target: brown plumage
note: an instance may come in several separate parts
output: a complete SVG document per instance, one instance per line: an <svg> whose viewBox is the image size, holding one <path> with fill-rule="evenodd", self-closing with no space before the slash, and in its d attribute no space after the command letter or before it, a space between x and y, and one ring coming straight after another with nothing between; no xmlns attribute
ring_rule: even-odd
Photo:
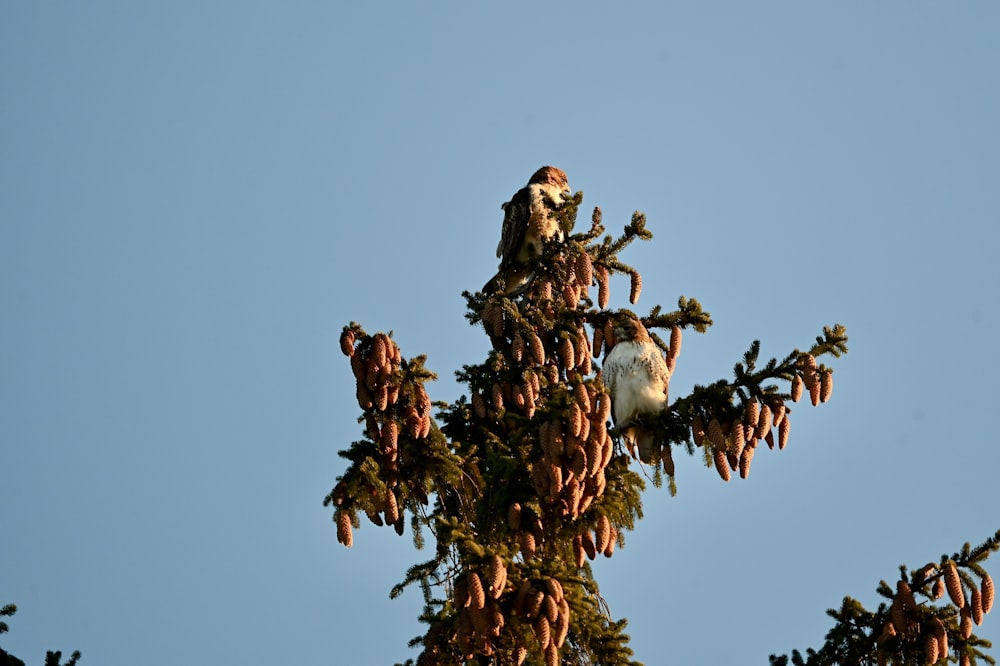
<svg viewBox="0 0 1000 666"><path fill-rule="evenodd" d="M544 242L552 239L563 240L563 232L552 213L560 207L571 194L566 174L560 169L547 165L534 173L526 186L517 191L510 200L501 206L504 211L504 218L501 237L496 253L500 261L499 272L482 288L486 294L500 290L509 295L521 293L530 285L535 274L530 265L532 260L542 255Z"/></svg>

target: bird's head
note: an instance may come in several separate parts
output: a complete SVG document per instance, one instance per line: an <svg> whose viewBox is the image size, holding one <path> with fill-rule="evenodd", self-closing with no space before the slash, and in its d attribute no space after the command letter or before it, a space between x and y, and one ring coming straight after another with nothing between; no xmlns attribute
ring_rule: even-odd
<svg viewBox="0 0 1000 666"><path fill-rule="evenodd" d="M556 205L561 204L572 195L572 191L569 186L568 182L568 178L565 172L558 168L550 166L544 166L533 174L529 181L529 185L538 185Z"/></svg>
<svg viewBox="0 0 1000 666"><path fill-rule="evenodd" d="M633 315L628 314L618 317L615 323L614 328L616 338L620 341L632 341L636 340L643 341L648 338L648 334L645 328L639 319Z"/></svg>

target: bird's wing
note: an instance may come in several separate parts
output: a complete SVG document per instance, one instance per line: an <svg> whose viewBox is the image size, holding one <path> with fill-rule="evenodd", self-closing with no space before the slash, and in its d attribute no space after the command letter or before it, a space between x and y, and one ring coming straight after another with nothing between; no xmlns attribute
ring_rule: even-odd
<svg viewBox="0 0 1000 666"><path fill-rule="evenodd" d="M670 373L665 360L659 350L654 343L650 342L643 345L641 360L651 383L656 386L661 387L665 395L667 391L670 377Z"/></svg>
<svg viewBox="0 0 1000 666"><path fill-rule="evenodd" d="M530 217L530 195L527 188L522 188L507 203L503 204L504 216L501 239L497 249L497 255L501 260L500 265L502 269L507 269L513 264L524 240Z"/></svg>

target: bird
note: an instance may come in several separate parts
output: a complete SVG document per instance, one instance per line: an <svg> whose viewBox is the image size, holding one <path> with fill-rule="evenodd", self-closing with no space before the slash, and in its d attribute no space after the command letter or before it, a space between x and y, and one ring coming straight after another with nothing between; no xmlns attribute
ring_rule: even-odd
<svg viewBox="0 0 1000 666"><path fill-rule="evenodd" d="M534 277L534 271L531 266L532 260L542 255L544 242L552 240L564 241L563 231L553 213L561 207L572 194L566 173L561 169L551 166L543 166L532 175L527 185L516 192L501 208L504 212L501 237L497 249L497 256L500 260L498 273L483 287L483 292L489 294L501 289L506 296L519 294L529 287Z"/></svg>
<svg viewBox="0 0 1000 666"><path fill-rule="evenodd" d="M668 391L671 372L663 355L640 320L630 313L617 318L614 328L616 342L606 357L602 370L602 378L610 393L613 419L633 457L638 450L638 458L644 462L652 463L660 453L655 431L644 421L644 417L655 415L665 409L668 403Z"/></svg>

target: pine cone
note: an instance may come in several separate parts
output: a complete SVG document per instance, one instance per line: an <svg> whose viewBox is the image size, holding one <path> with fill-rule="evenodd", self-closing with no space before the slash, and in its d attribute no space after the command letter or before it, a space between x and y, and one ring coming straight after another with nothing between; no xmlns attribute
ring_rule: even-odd
<svg viewBox="0 0 1000 666"><path fill-rule="evenodd" d="M961 609L965 606L965 599L963 590L956 563L949 559L945 563L943 568L946 586L949 595L954 605Z"/></svg>
<svg viewBox="0 0 1000 666"><path fill-rule="evenodd" d="M772 408L773 418L773 427L779 427L781 422L785 415L787 410L785 405L783 402L779 402L776 406Z"/></svg>
<svg viewBox="0 0 1000 666"><path fill-rule="evenodd" d="M613 554L615 549L618 537L618 532L616 528L612 524L611 529L611 534L606 547L602 552L606 558L610 558Z"/></svg>
<svg viewBox="0 0 1000 666"><path fill-rule="evenodd" d="M572 342L568 337L561 337L559 343L558 349L559 359L562 366L567 371L572 370L575 366L576 354Z"/></svg>
<svg viewBox="0 0 1000 666"><path fill-rule="evenodd" d="M820 389L820 402L827 403L832 395L833 385L832 371L826 370L821 374Z"/></svg>
<svg viewBox="0 0 1000 666"><path fill-rule="evenodd" d="M573 545L576 564L578 569L583 567L584 563L585 551L581 535L576 535L573 539Z"/></svg>
<svg viewBox="0 0 1000 666"><path fill-rule="evenodd" d="M347 357L353 357L355 350L354 346L355 340L355 336L354 331L346 327L345 326L339 340L341 350Z"/></svg>
<svg viewBox="0 0 1000 666"><path fill-rule="evenodd" d="M567 637L570 624L570 610L567 600L561 599L559 609L559 616L553 627L552 643L559 649L563 646Z"/></svg>
<svg viewBox="0 0 1000 666"><path fill-rule="evenodd" d="M349 548L353 546L353 539L351 519L348 513L344 511L338 510L335 514L335 518L337 526L337 533L338 541Z"/></svg>
<svg viewBox="0 0 1000 666"><path fill-rule="evenodd" d="M611 525L609 520L606 515L600 514L598 517L595 533L596 538L595 541L596 551L603 553L606 548L611 532Z"/></svg>
<svg viewBox="0 0 1000 666"><path fill-rule="evenodd" d="M502 412L504 409L504 398L502 386L499 383L495 382L491 389L491 399L493 407L498 412Z"/></svg>
<svg viewBox="0 0 1000 666"><path fill-rule="evenodd" d="M755 399L751 399L745 403L744 410L744 423L756 431L756 429L760 419L761 412L759 403Z"/></svg>
<svg viewBox="0 0 1000 666"><path fill-rule="evenodd" d="M581 284L585 286L590 286L593 281L593 266L592 259L588 252L582 252L577 258L575 270Z"/></svg>
<svg viewBox="0 0 1000 666"><path fill-rule="evenodd" d="M783 450L787 444L790 432L790 421L787 412L780 423L779 430L779 443L778 441L779 450Z"/></svg>
<svg viewBox="0 0 1000 666"><path fill-rule="evenodd" d="M540 614L535 620L533 624L533 629L536 637L543 648L543 649L548 647L551 641L551 629L549 621L544 614Z"/></svg>
<svg viewBox="0 0 1000 666"><path fill-rule="evenodd" d="M386 523L391 524L396 523L400 517L399 509L395 493L389 488L387 488L385 493L384 502L385 507L384 512Z"/></svg>
<svg viewBox="0 0 1000 666"><path fill-rule="evenodd" d="M672 457L671 446L668 442L661 451L661 459L663 466L663 470L668 476L673 477L675 473L675 466Z"/></svg>
<svg viewBox="0 0 1000 666"><path fill-rule="evenodd" d="M381 367L386 365L388 360L388 351L387 338L384 333L378 333L374 336L373 340L370 358L377 366Z"/></svg>
<svg viewBox="0 0 1000 666"><path fill-rule="evenodd" d="M938 660L939 656L939 644L937 638L930 634L924 636L924 646L926 659L926 663L929 665L935 664Z"/></svg>
<svg viewBox="0 0 1000 666"><path fill-rule="evenodd" d="M487 415L487 409L485 400L481 393L475 391L472 395L471 400L473 411L479 420L485 419Z"/></svg>
<svg viewBox="0 0 1000 666"><path fill-rule="evenodd" d="M596 266L596 277L598 284L598 305L601 310L606 310L609 302L610 293L609 276L608 269L602 265Z"/></svg>
<svg viewBox="0 0 1000 666"><path fill-rule="evenodd" d="M592 353L594 358L600 358L602 351L604 340L604 331L603 326L599 326L595 325L594 328L592 348Z"/></svg>
<svg viewBox="0 0 1000 666"><path fill-rule="evenodd" d="M758 420L754 432L754 438L758 440L763 439L770 430L771 429L772 413L769 404L765 403L761 406Z"/></svg>
<svg viewBox="0 0 1000 666"><path fill-rule="evenodd" d="M982 598L980 590L973 586L971 589L970 601L969 605L972 618L974 622L977 626L981 625L983 621L983 615Z"/></svg>
<svg viewBox="0 0 1000 666"><path fill-rule="evenodd" d="M967 607L963 607L960 612L960 632L963 638L967 640L971 637L973 630L973 622L971 616L971 610Z"/></svg>
<svg viewBox="0 0 1000 666"><path fill-rule="evenodd" d="M527 596L525 604L525 616L529 619L533 619L539 616L542 608L545 596L545 593L532 587Z"/></svg>
<svg viewBox="0 0 1000 666"><path fill-rule="evenodd" d="M523 359L526 348L526 344L524 339L520 332L516 332L513 338L511 348L511 354L516 361L520 363Z"/></svg>
<svg viewBox="0 0 1000 666"><path fill-rule="evenodd" d="M559 666L559 653L555 643L550 641L550 643L546 646L544 650L545 666Z"/></svg>
<svg viewBox="0 0 1000 666"><path fill-rule="evenodd" d="M938 643L939 658L943 659L947 662L949 651L949 646L948 635L943 623L939 618L934 617L934 635Z"/></svg>
<svg viewBox="0 0 1000 666"><path fill-rule="evenodd" d="M715 448L713 455L716 468L720 476L723 480L728 482L731 477L731 473L726 454L724 450L720 448Z"/></svg>
<svg viewBox="0 0 1000 666"><path fill-rule="evenodd" d="M529 336L529 349L531 353L533 361L538 365L545 365L545 350L541 339L536 332L532 331Z"/></svg>
<svg viewBox="0 0 1000 666"><path fill-rule="evenodd" d="M489 577L489 590L491 595L494 599L498 599L503 592L506 585L507 577L507 570L505 564L499 555L494 554L489 559L487 563L487 573Z"/></svg>
<svg viewBox="0 0 1000 666"><path fill-rule="evenodd" d="M564 597L564 590L559 580L551 577L544 580L547 593L554 599L557 604L561 603Z"/></svg>
<svg viewBox="0 0 1000 666"><path fill-rule="evenodd" d="M579 404L584 413L590 414L591 410L591 403L589 393L586 385L580 378L575 384L573 388L574 396Z"/></svg>
<svg viewBox="0 0 1000 666"><path fill-rule="evenodd" d="M714 447L718 450L724 450L726 447L725 437L721 425L717 419L713 418L709 423L707 432L709 439Z"/></svg>
<svg viewBox="0 0 1000 666"><path fill-rule="evenodd" d="M574 447L569 467L570 470L576 478L582 478L587 472L587 455L584 449L580 446Z"/></svg>
<svg viewBox="0 0 1000 666"><path fill-rule="evenodd" d="M791 391L791 398L793 402L798 402L802 395L804 387L802 378L797 373L792 380Z"/></svg>
<svg viewBox="0 0 1000 666"><path fill-rule="evenodd" d="M503 334L503 309L491 301L488 301L484 306L482 313L482 321L487 332L490 336L500 338Z"/></svg>
<svg viewBox="0 0 1000 666"><path fill-rule="evenodd" d="M981 604L984 613L988 614L992 608L995 594L994 583L990 575L987 573L982 577L981 588Z"/></svg>
<svg viewBox="0 0 1000 666"><path fill-rule="evenodd" d="M388 406L389 402L388 387L384 384L380 384L375 387L373 404L378 411L385 411Z"/></svg>
<svg viewBox="0 0 1000 666"><path fill-rule="evenodd" d="M678 358L682 345L682 330L680 326L671 327L668 351L668 358L672 360Z"/></svg>
<svg viewBox="0 0 1000 666"><path fill-rule="evenodd" d="M596 557L596 549L594 541L589 531L586 531L581 535L583 548L586 553L588 558L592 560Z"/></svg>
<svg viewBox="0 0 1000 666"><path fill-rule="evenodd" d="M399 428L398 423L394 420L389 420L382 429L380 441L382 446L383 452L387 452L397 449Z"/></svg>
<svg viewBox="0 0 1000 666"><path fill-rule="evenodd" d="M806 381L809 392L811 402L813 406L817 406L820 402L821 396L821 386L820 382L815 380L811 382Z"/></svg>
<svg viewBox="0 0 1000 666"><path fill-rule="evenodd" d="M706 428L700 415L696 414L692 418L691 426L692 438L697 446L702 446L706 435Z"/></svg>
<svg viewBox="0 0 1000 666"><path fill-rule="evenodd" d="M755 451L755 446L748 446L750 445L744 447L740 458L739 465L740 476L744 479L748 478L751 464Z"/></svg>
<svg viewBox="0 0 1000 666"><path fill-rule="evenodd" d="M485 603L486 597L481 578L476 572L469 572L467 576L467 580L470 608L475 609L481 609L485 607Z"/></svg>
<svg viewBox="0 0 1000 666"><path fill-rule="evenodd" d="M592 369L591 362L591 358L590 341L585 330L582 326L577 332L575 347L576 355L575 366L581 369L583 375L589 375Z"/></svg>
<svg viewBox="0 0 1000 666"><path fill-rule="evenodd" d="M551 626L557 621L559 613L559 607L557 602L552 596L547 594L544 599L542 609L540 614L546 618Z"/></svg>
<svg viewBox="0 0 1000 666"><path fill-rule="evenodd" d="M616 343L616 336L614 330L614 326L610 317L605 321L604 328L605 353L609 353Z"/></svg>
<svg viewBox="0 0 1000 666"><path fill-rule="evenodd" d="M635 304L640 296L642 288L642 279L638 271L635 271L630 274L631 282L631 286L629 299L631 304Z"/></svg>
<svg viewBox="0 0 1000 666"><path fill-rule="evenodd" d="M520 549L525 558L530 558L536 553L536 543L534 535L531 532L525 531L520 532Z"/></svg>
<svg viewBox="0 0 1000 666"><path fill-rule="evenodd" d="M946 592L946 588L943 576L936 579L933 588L933 597L935 600L939 600L943 598Z"/></svg>

